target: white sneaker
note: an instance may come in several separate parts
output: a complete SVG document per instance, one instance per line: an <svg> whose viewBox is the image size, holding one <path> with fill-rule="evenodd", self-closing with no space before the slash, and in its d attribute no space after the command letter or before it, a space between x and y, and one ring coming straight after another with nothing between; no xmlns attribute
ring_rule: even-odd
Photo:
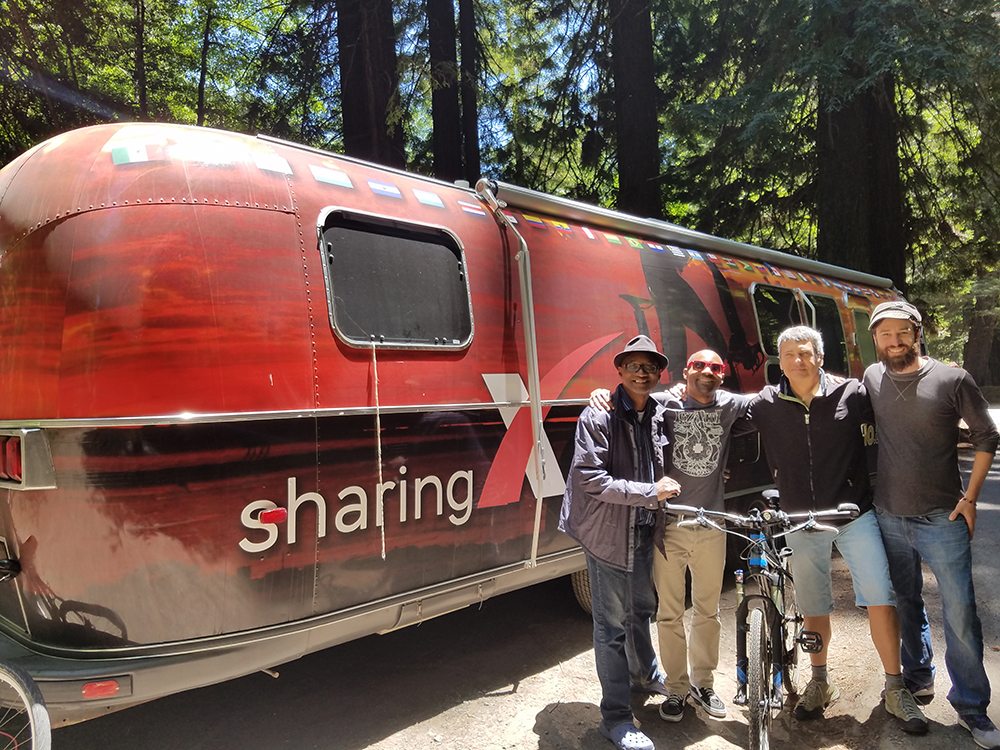
<svg viewBox="0 0 1000 750"><path fill-rule="evenodd" d="M979 747L994 750L1000 748L1000 731L985 714L968 714L958 716L958 724L970 732L973 739Z"/></svg>

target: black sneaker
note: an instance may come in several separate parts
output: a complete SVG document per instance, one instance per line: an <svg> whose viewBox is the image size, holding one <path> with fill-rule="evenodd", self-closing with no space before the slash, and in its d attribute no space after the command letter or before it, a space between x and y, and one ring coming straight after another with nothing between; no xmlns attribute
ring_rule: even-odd
<svg viewBox="0 0 1000 750"><path fill-rule="evenodd" d="M685 705L685 697L674 694L668 696L666 700L660 704L659 711L660 717L664 720L670 722L679 722L683 718Z"/></svg>
<svg viewBox="0 0 1000 750"><path fill-rule="evenodd" d="M712 688L699 688L691 685L689 694L695 705L701 707L710 716L714 718L724 718L727 714L727 708L723 702Z"/></svg>

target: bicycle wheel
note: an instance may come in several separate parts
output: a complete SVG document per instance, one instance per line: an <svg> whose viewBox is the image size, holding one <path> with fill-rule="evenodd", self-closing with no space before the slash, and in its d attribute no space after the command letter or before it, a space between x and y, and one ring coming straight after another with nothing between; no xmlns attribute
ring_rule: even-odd
<svg viewBox="0 0 1000 750"><path fill-rule="evenodd" d="M785 588L784 605L784 652L782 662L783 666L782 675L785 691L790 695L798 695L799 691L800 669L799 660L800 656L799 641L804 628L802 617L795 600L793 585L788 581Z"/></svg>
<svg viewBox="0 0 1000 750"><path fill-rule="evenodd" d="M755 608L750 611L750 622L748 636L748 682L747 686L749 735L749 750L767 750L769 746L769 733L771 717L769 696L771 687L770 672L771 668L770 639L764 609Z"/></svg>
<svg viewBox="0 0 1000 750"><path fill-rule="evenodd" d="M51 750L51 733L49 717L40 693L31 678L20 670L10 665L0 663L0 750Z"/></svg>

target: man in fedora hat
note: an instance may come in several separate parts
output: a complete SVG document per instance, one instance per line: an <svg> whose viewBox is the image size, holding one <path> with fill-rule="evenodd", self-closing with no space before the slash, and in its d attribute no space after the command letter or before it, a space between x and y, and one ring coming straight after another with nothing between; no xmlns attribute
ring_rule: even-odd
<svg viewBox="0 0 1000 750"><path fill-rule="evenodd" d="M942 601L946 650L945 662L953 685L947 697L958 714L958 720L981 748L1000 748L1000 733L986 714L992 690L983 664L984 648L972 579L971 540L975 528L977 499L991 466L1000 438L988 410L988 404L969 373L920 354L921 315L914 306L900 299L882 303L873 310L869 326L880 361L867 368L863 381L873 404L878 435L878 473L874 501L896 597L901 627L903 676L916 698L932 699L934 690L934 670L929 625L922 596L923 582L921 563L926 563L936 577ZM968 484L963 488L958 461L959 419L968 423L974 458Z"/></svg>
<svg viewBox="0 0 1000 750"><path fill-rule="evenodd" d="M621 750L653 750L653 742L637 728L631 706L632 688L662 693L664 677L650 637L650 620L657 608L651 573L654 532L661 503L680 494L680 484L666 476L670 466L670 435L665 415L667 407L649 397L668 362L647 336L639 335L630 340L613 359L621 381L612 396L613 412L586 407L578 420L574 453L558 527L583 546L590 576L596 666L602 689L600 732Z"/></svg>

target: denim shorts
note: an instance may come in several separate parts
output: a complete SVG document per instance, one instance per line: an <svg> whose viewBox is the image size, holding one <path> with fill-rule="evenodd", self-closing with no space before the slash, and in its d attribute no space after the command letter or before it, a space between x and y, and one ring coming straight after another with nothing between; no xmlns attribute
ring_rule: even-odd
<svg viewBox="0 0 1000 750"><path fill-rule="evenodd" d="M791 566L795 587L796 603L804 616L821 616L830 614L833 609L831 570L832 545L836 544L851 573L856 606L872 606L895 605L895 600L889 574L887 559L875 513L868 511L856 519L841 527L838 534L826 531L799 531L785 536L786 545L792 548Z"/></svg>

